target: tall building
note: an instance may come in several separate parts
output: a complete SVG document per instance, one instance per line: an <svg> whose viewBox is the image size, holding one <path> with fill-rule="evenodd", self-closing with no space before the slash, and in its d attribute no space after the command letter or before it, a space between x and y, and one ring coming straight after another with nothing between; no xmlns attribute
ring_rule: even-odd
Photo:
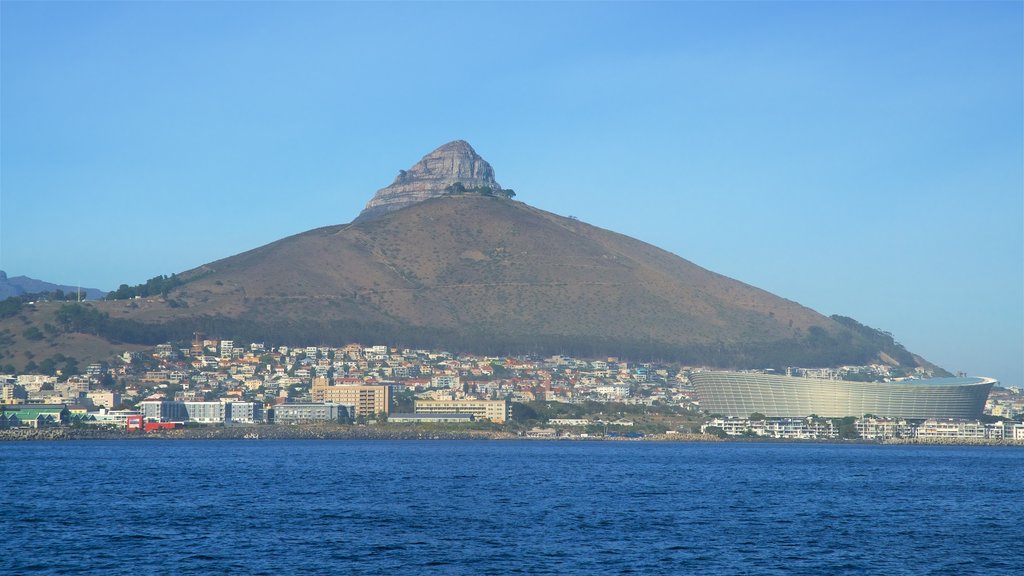
<svg viewBox="0 0 1024 576"><path fill-rule="evenodd" d="M120 404L121 400L120 394L118 392L107 390L91 390L86 393L86 398L95 406L111 409Z"/></svg>
<svg viewBox="0 0 1024 576"><path fill-rule="evenodd" d="M355 416L361 416L372 417L382 413L387 415L390 410L390 387L386 385L342 385L336 386L328 385L326 378L319 377L314 379L311 394L313 403L331 403L355 406Z"/></svg>
<svg viewBox="0 0 1024 576"><path fill-rule="evenodd" d="M955 418L976 419L981 417L989 391L997 381L990 378L940 378L882 383L816 379L755 373L721 372L695 372L689 376L700 401L701 409L710 414L746 418L755 412L770 417L802 417L812 415L827 417L863 416L867 414L884 418L908 419Z"/></svg>
<svg viewBox="0 0 1024 576"><path fill-rule="evenodd" d="M12 382L8 382L0 386L0 403L9 404L13 404L27 401L28 395L24 387Z"/></svg>
<svg viewBox="0 0 1024 576"><path fill-rule="evenodd" d="M457 414L466 413L471 414L477 419L488 419L496 423L504 423L510 416L510 407L507 400L482 400L470 399L448 400L419 400L415 401L415 414Z"/></svg>

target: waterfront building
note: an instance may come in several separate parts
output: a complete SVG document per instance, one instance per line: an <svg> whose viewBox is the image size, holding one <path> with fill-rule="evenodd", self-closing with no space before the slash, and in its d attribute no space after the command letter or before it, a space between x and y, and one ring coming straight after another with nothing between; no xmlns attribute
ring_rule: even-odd
<svg viewBox="0 0 1024 576"><path fill-rule="evenodd" d="M188 418L184 403L167 400L144 400L138 404L138 408L147 422L184 422Z"/></svg>
<svg viewBox="0 0 1024 576"><path fill-rule="evenodd" d="M248 423L261 422L263 418L263 411L262 404L251 402L213 401L187 401L147 400L139 403L139 410L147 422L193 422L207 424L222 424L234 422ZM236 409L238 414L237 420L235 416Z"/></svg>
<svg viewBox="0 0 1024 576"><path fill-rule="evenodd" d="M986 424L976 420L938 419L927 419L917 428L917 438L925 439L936 438L959 438L984 439L989 437ZM1000 434L1002 430L1000 426Z"/></svg>
<svg viewBox="0 0 1024 576"><path fill-rule="evenodd" d="M289 404L279 404L272 408L272 422L276 424L292 424L340 422L354 417L356 406L331 403L301 403Z"/></svg>
<svg viewBox="0 0 1024 576"><path fill-rule="evenodd" d="M999 421L1001 422L987 423L985 425L987 438L997 440L1017 440L1024 439L1024 424L1011 421Z"/></svg>
<svg viewBox="0 0 1024 576"><path fill-rule="evenodd" d="M0 413L5 414L8 426L26 426L34 428L66 424L70 422L72 413L70 408L65 404L19 404L10 406L0 405Z"/></svg>
<svg viewBox="0 0 1024 576"><path fill-rule="evenodd" d="M834 438L839 436L832 421L809 417L807 418L783 418L761 419L737 418L715 418L702 425L701 432L707 434L719 430L730 436L755 436L785 439L819 439Z"/></svg>
<svg viewBox="0 0 1024 576"><path fill-rule="evenodd" d="M0 410L0 429L9 428L16 428L22 426L22 422L16 413L13 412L9 413L3 410Z"/></svg>
<svg viewBox="0 0 1024 576"><path fill-rule="evenodd" d="M904 419L879 418L873 417L859 418L855 423L855 427L860 437L864 439L879 440L883 440L897 438L911 438L916 436L916 426Z"/></svg>
<svg viewBox="0 0 1024 576"><path fill-rule="evenodd" d="M104 426L112 426L122 428L127 428L129 420L135 418L142 418L141 412L133 410L114 410L100 409L98 412L89 414L94 418L88 424Z"/></svg>
<svg viewBox="0 0 1024 576"><path fill-rule="evenodd" d="M996 381L989 378L941 378L883 383L817 379L756 373L726 372L694 372L689 377L699 398L702 410L710 414L732 417L746 417L756 413L771 417L802 417L812 415L827 417L864 416L869 414L878 417L906 419L950 418L976 419L981 416L988 393Z"/></svg>
<svg viewBox="0 0 1024 576"><path fill-rule="evenodd" d="M258 402L233 401L229 403L230 409L230 421L233 423L262 423L265 419L264 408L262 403Z"/></svg>
<svg viewBox="0 0 1024 576"><path fill-rule="evenodd" d="M414 409L416 414L462 413L472 414L476 419L488 419L496 423L503 423L511 416L509 403L505 400L487 400L465 399L453 400L449 399L441 400L416 399Z"/></svg>

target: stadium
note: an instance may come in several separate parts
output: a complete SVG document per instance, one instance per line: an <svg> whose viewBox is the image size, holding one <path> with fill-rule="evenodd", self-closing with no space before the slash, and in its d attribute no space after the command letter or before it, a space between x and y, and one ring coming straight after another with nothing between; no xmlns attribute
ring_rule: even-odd
<svg viewBox="0 0 1024 576"><path fill-rule="evenodd" d="M702 409L709 414L744 418L756 413L771 417L802 417L813 415L824 417L861 417L867 414L888 418L913 419L945 418L974 419L981 417L990 389L997 381L990 378L972 377L940 378L882 383L819 379L751 373L709 371L691 373L690 379L696 391Z"/></svg>

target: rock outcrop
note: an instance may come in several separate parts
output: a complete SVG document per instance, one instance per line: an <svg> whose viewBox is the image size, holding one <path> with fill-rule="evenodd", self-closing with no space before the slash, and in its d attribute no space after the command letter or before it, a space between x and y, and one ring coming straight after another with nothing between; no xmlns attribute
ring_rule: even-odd
<svg viewBox="0 0 1024 576"><path fill-rule="evenodd" d="M458 140L443 145L425 156L410 169L401 171L392 184L376 192L355 221L362 221L374 218L419 202L444 195L449 186L460 182L466 189L486 187L497 192L501 190L500 185L495 181L493 169L466 141Z"/></svg>

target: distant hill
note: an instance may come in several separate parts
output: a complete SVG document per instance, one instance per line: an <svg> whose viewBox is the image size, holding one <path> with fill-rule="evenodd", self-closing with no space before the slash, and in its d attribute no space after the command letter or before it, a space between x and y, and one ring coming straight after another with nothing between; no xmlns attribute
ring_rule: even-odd
<svg viewBox="0 0 1024 576"><path fill-rule="evenodd" d="M8 277L5 271L0 271L0 300L28 293L52 292L58 289L66 293L73 293L79 290L78 286L62 285L56 284L23 276ZM103 298L108 292L98 289L81 287L83 299L95 300Z"/></svg>
<svg viewBox="0 0 1024 576"><path fill-rule="evenodd" d="M120 293L153 296L100 302L50 314L64 330L105 338L112 343L149 344L190 339L196 330L217 337L276 343L337 345L358 342L495 354L550 353L668 360L727 368L810 366L880 363L910 367L928 364L883 333L844 317L829 318L799 304L710 271L650 244L511 200L494 179L493 170L468 144L458 140L434 151L376 195L356 222L312 230L166 278L158 278L159 290L125 287Z"/></svg>

